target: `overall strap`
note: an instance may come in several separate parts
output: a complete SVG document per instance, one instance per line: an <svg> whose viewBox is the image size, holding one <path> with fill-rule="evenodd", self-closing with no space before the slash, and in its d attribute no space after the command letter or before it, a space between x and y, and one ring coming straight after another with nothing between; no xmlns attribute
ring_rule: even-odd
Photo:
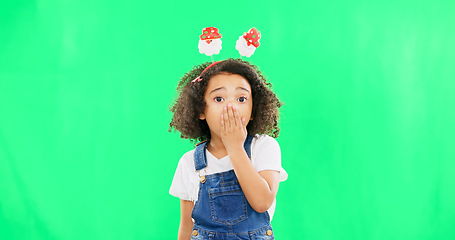
<svg viewBox="0 0 455 240"><path fill-rule="evenodd" d="M208 141L206 141L199 143L196 147L194 153L194 162L196 171L198 171L203 169L208 166L207 165L206 150ZM254 136L248 135L244 143L244 148L249 158L251 159L251 145L253 137Z"/></svg>
<svg viewBox="0 0 455 240"><path fill-rule="evenodd" d="M248 158L252 159L251 158L251 145L253 137L254 136L248 135L247 136L247 137L244 143L244 148L248 156Z"/></svg>
<svg viewBox="0 0 455 240"><path fill-rule="evenodd" d="M206 151L208 141L206 141L199 143L196 147L194 153L194 162L196 171L198 171L206 167L207 166Z"/></svg>

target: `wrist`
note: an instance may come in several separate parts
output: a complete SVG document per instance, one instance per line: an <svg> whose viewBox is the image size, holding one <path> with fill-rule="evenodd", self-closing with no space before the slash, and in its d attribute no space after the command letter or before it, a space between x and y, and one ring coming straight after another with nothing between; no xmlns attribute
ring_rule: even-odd
<svg viewBox="0 0 455 240"><path fill-rule="evenodd" d="M244 151L243 144L235 144L237 145L226 146L226 151L227 151L229 155L231 155Z"/></svg>

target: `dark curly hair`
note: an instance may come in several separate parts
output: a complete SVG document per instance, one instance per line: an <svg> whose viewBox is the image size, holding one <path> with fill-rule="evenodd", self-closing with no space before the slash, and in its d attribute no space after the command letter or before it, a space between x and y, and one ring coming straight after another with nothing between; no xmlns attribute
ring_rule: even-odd
<svg viewBox="0 0 455 240"><path fill-rule="evenodd" d="M204 63L195 67L183 76L177 86L178 97L169 110L173 113L172 119L169 125L169 132L173 129L180 131L182 138L201 141L211 139L210 130L206 120L199 119L200 114L204 112L206 105L204 98L208 83L212 76L224 73L237 74L245 78L251 86L253 100L252 115L251 113L252 120L248 123L247 128L248 134L252 135L257 134L267 134L274 138L278 137L280 130L278 126L279 111L277 110L283 105L271 90L272 85L268 82L256 66L240 59L227 59L216 64L202 73L211 62ZM199 76L203 79L198 82L192 83L192 80Z"/></svg>

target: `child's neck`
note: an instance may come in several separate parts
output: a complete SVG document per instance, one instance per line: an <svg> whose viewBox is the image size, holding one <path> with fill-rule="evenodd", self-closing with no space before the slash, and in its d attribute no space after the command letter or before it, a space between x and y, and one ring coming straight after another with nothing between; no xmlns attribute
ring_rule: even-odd
<svg viewBox="0 0 455 240"><path fill-rule="evenodd" d="M212 137L207 145L207 150L214 156L218 159L220 159L228 155L227 151L222 141L219 137L212 135Z"/></svg>

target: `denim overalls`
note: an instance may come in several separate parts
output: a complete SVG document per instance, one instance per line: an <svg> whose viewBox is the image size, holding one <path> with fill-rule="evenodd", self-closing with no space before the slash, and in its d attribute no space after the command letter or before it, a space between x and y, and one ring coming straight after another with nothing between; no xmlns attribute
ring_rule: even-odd
<svg viewBox="0 0 455 240"><path fill-rule="evenodd" d="M196 201L191 215L194 220L192 236L192 239L274 239L269 217L268 212L260 213L256 212L249 204L240 186L233 169L225 172L217 173L205 176L200 176L200 184L198 196L198 200ZM196 171L199 171L207 167L206 150L207 146L207 142L203 142L196 147L194 154L194 160ZM248 136L244 144L245 151L251 159L250 149L253 136Z"/></svg>

